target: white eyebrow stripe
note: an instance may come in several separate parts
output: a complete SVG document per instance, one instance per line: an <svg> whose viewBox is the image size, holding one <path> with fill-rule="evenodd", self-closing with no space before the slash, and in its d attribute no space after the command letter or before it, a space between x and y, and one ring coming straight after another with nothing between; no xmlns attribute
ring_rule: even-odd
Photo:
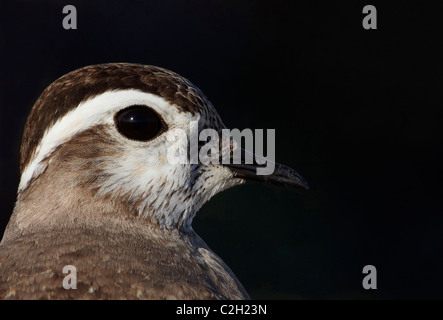
<svg viewBox="0 0 443 320"><path fill-rule="evenodd" d="M57 121L50 127L45 132L30 161L23 171L18 190L19 193L25 189L29 184L31 180L41 174L46 166L41 162L52 153L58 146L67 141L77 134L91 127L102 124L113 124L114 114L120 110L129 106L138 104L150 106L157 111L168 110L172 106L164 99L156 95L133 89L123 90L109 91L98 95L80 104Z"/></svg>

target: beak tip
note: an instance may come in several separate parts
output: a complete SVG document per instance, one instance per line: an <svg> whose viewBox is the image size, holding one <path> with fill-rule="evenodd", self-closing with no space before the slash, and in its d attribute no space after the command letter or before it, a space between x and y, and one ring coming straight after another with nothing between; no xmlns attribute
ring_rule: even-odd
<svg viewBox="0 0 443 320"><path fill-rule="evenodd" d="M310 186L305 179L300 176L300 186L307 190L310 190Z"/></svg>
<svg viewBox="0 0 443 320"><path fill-rule="evenodd" d="M304 182L301 186L308 191L310 190L310 185L309 187L308 183Z"/></svg>
<svg viewBox="0 0 443 320"><path fill-rule="evenodd" d="M302 188L308 191L310 188L309 184L300 176L298 176L297 179L294 179L292 184L289 186L296 188Z"/></svg>

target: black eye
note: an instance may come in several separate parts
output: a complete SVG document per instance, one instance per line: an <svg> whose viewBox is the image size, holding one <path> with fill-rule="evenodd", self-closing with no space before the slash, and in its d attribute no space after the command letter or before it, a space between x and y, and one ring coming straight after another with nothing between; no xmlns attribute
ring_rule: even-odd
<svg viewBox="0 0 443 320"><path fill-rule="evenodd" d="M115 120L118 131L125 136L130 139L142 141L146 141L154 138L165 130L166 126L163 121L157 113L149 107L141 105L134 105L118 112L115 117Z"/></svg>

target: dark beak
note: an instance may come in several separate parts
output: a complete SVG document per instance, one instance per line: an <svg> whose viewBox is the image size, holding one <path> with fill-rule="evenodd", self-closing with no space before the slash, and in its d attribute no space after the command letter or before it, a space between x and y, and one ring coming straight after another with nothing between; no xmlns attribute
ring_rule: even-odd
<svg viewBox="0 0 443 320"><path fill-rule="evenodd" d="M232 158L229 164L223 164L227 167L234 173L234 176L247 180L260 181L280 186L297 188L301 187L308 190L309 186L302 176L293 169L289 167L255 155L254 154L252 163L249 164L245 163L245 158L243 155L248 152L242 149L242 159L236 162L240 164L234 164ZM261 174L257 174L257 169L266 167L266 164L270 164L274 166L274 169L272 173L263 175ZM268 162L264 164L259 164L264 162Z"/></svg>

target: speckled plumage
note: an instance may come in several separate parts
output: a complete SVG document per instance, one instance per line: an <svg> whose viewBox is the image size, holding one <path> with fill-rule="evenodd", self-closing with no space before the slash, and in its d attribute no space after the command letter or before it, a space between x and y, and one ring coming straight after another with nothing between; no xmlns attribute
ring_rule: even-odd
<svg viewBox="0 0 443 320"><path fill-rule="evenodd" d="M140 226L140 221L132 217L113 218L94 222L94 226L78 226L25 234L16 238L6 238L0 247L0 297L4 299L243 299L248 297L247 293L224 262L212 252L202 240L194 233L155 229L148 225ZM64 265L74 265L77 270L77 289L65 290L62 286L63 278L67 275L62 272Z"/></svg>

